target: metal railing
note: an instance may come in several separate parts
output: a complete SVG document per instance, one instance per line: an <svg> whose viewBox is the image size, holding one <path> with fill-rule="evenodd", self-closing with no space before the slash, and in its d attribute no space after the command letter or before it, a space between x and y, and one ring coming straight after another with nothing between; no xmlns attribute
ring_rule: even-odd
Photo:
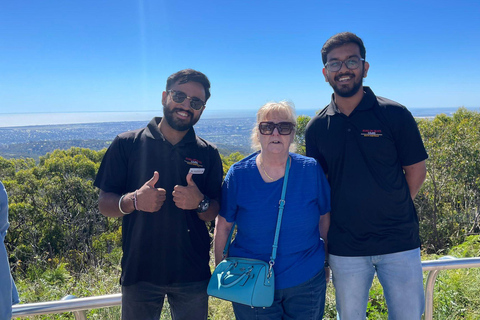
<svg viewBox="0 0 480 320"><path fill-rule="evenodd" d="M121 294L113 294L111 295L97 296L85 298L76 298L73 296L68 296L59 301L44 302L36 303L22 304L13 306L13 317L26 317L34 315L38 315L68 312L73 312L76 320L86 320L86 310L95 309L121 305ZM426 281L425 288L425 320L433 320L433 299L434 287L439 271L453 269L460 269L480 267L480 257L472 258L464 258L458 259L450 256L446 256L437 260L425 261L422 262L423 271L429 271Z"/></svg>
<svg viewBox="0 0 480 320"><path fill-rule="evenodd" d="M21 317L21 318L35 315L39 315L69 312L74 312L75 318L77 320L86 320L86 310L117 306L121 305L121 293L115 294L82 298L76 298L73 296L67 296L59 301L55 301L34 303L15 305L12 309L12 317Z"/></svg>
<svg viewBox="0 0 480 320"><path fill-rule="evenodd" d="M443 270L456 269L463 269L467 268L480 267L480 257L470 258L466 258L458 259L450 256L446 256L437 260L425 261L422 262L422 267L423 271L429 271L426 281L425 288L425 320L433 320L433 295L435 282L438 275L439 271Z"/></svg>

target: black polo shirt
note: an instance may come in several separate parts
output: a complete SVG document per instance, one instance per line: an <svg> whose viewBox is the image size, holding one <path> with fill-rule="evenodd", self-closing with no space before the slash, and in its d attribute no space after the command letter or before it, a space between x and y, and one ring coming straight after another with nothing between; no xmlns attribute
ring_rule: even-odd
<svg viewBox="0 0 480 320"><path fill-rule="evenodd" d="M155 186L166 190L166 200L160 210L154 213L134 212L123 217L122 240L123 251L121 285L130 285L140 281L145 281L159 285L201 281L210 278L209 258L210 238L204 221L200 220L195 210L183 210L178 208L173 201L172 191L175 185L187 185L186 178L190 168L204 168L203 174L194 174L193 179L202 193L213 199L220 201L221 186L223 171L221 159L215 146L196 136L193 127L178 144L173 145L164 138L158 127L161 118L153 118L146 128L120 134L116 137L107 151L99 169L94 185L106 192L113 192L120 195L138 189L153 177L154 171L159 171L159 179Z"/></svg>
<svg viewBox="0 0 480 320"><path fill-rule="evenodd" d="M414 118L405 107L393 101L380 97L376 97L369 87L364 87L365 94L361 102L348 117L336 108L332 95L332 102L309 122L306 131L306 155L316 158L322 165L330 183L332 192L331 224L328 236L329 253L342 256L366 256L393 253L413 249L420 246L418 219L402 167L414 164L426 159L427 155Z"/></svg>

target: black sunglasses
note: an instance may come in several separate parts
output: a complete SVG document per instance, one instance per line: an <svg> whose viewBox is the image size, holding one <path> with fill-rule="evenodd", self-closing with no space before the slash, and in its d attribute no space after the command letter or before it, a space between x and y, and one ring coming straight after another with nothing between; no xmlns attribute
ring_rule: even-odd
<svg viewBox="0 0 480 320"><path fill-rule="evenodd" d="M179 103L183 103L185 99L189 99L190 101L190 107L195 110L199 110L203 107L205 106L205 102L198 98L194 97L190 97L188 96L183 92L181 91L169 90L166 92L171 93L172 99L174 102Z"/></svg>
<svg viewBox="0 0 480 320"><path fill-rule="evenodd" d="M260 122L258 128L259 126L259 130L262 135L272 135L275 128L276 128L279 134L282 135L290 135L293 130L295 126L293 123L289 122L282 122L278 123L270 122Z"/></svg>

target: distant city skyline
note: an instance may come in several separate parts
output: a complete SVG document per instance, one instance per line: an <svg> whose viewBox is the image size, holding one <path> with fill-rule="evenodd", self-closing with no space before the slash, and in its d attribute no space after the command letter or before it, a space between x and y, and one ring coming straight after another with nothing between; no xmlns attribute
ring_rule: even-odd
<svg viewBox="0 0 480 320"><path fill-rule="evenodd" d="M430 0L378 1L368 0L356 3L340 0L330 3L318 0L296 2L283 0L245 1L145 1L90 0L71 2L57 0L28 2L0 0L0 113L29 114L40 112L136 112L161 111L161 96L167 76L178 70L191 67L205 73L211 80L213 93L204 115L233 110L256 110L267 101L291 100L299 110L319 110L329 102L332 90L323 77L320 51L323 44L333 34L344 31L354 32L365 41L370 69L364 84L371 87L376 94L395 100L409 108L480 108L478 67L474 64L480 53L480 0L459 0L454 3Z"/></svg>
<svg viewBox="0 0 480 320"><path fill-rule="evenodd" d="M0 128L48 125L75 124L82 124L106 122L118 122L143 121L146 123L154 117L163 115L160 110L148 110L150 111L110 112L80 112L58 113L54 112L32 113L0 113ZM237 109L235 110L205 110L200 121L203 119L216 119L255 118L257 109L247 109L241 110ZM431 118L442 113L450 116L459 109L457 108L410 108L410 110L415 117L424 118L426 117ZM312 117L321 109L296 109L297 116L304 115ZM466 109L471 111L480 112L480 107Z"/></svg>

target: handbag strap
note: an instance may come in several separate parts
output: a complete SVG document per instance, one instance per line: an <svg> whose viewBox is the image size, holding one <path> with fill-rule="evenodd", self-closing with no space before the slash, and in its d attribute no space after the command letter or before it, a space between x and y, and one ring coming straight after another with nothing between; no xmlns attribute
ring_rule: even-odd
<svg viewBox="0 0 480 320"><path fill-rule="evenodd" d="M278 215L274 241L272 248L272 254L270 258L269 265L273 266L276 256L278 245L278 241L282 218L285 205L285 197L287 186L289 171L291 159L289 155L287 162L285 171L281 197L279 201L279 211Z"/></svg>
<svg viewBox="0 0 480 320"><path fill-rule="evenodd" d="M271 269L275 262L278 245L278 241L281 224L282 220L283 212L285 205L285 197L291 161L291 157L289 155L287 162L285 170L284 179L282 190L281 197L279 201L279 210L278 214L275 234L274 241L272 247L272 254L270 258L269 264ZM228 249L230 245L236 223L234 222L228 237L223 253L223 259L227 256Z"/></svg>

